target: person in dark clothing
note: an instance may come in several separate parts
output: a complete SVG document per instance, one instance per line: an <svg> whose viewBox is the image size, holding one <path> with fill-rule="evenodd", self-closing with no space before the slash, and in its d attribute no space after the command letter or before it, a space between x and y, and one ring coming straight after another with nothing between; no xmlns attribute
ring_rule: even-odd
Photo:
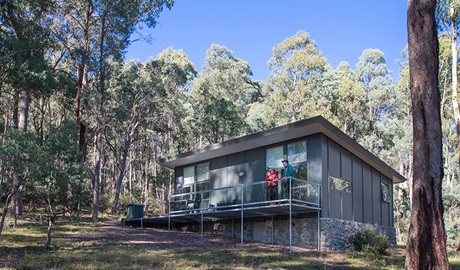
<svg viewBox="0 0 460 270"><path fill-rule="evenodd" d="M284 167L284 169L282 172L282 180L284 180L283 187L284 185L284 190L285 198L289 198L289 188L291 184L290 183L292 182L292 178L294 175L294 168L290 165L288 160L284 159L286 160L282 160L282 163Z"/></svg>

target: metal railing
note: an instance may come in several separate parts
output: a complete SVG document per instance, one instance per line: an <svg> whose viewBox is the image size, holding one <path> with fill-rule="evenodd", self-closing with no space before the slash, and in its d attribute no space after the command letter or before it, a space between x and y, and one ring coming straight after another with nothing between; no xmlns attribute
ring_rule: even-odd
<svg viewBox="0 0 460 270"><path fill-rule="evenodd" d="M176 194L169 197L168 204L169 215L181 215L211 211L223 211L241 208L243 209L248 208L266 206L276 204L295 204L318 209L320 208L320 184L310 182L292 177L287 180L278 180L272 181L277 183L275 190L275 198L269 199L267 184L265 180L251 183L205 190L195 192Z"/></svg>

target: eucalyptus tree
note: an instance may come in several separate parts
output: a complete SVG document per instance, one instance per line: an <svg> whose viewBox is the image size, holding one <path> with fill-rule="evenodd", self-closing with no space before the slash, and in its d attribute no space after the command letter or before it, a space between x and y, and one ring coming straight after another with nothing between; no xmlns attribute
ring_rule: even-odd
<svg viewBox="0 0 460 270"><path fill-rule="evenodd" d="M271 72L266 83L267 91L269 93L268 102L272 114L266 118L276 121L276 125L293 122L316 115L322 114L320 105L315 98L319 96L314 93L318 93L324 73L329 67L326 59L322 56L321 52L316 46L316 42L311 38L309 34L303 31L299 31L293 36L286 39L273 47L273 53L268 63Z"/></svg>
<svg viewBox="0 0 460 270"><path fill-rule="evenodd" d="M444 175L442 159L442 136L440 110L440 95L438 85L438 72L439 68L438 53L439 48L435 18L436 0L409 0L407 12L410 83L413 119L413 161L412 206L409 233L406 248L406 269L449 269L446 247L446 236L443 218L442 181Z"/></svg>
<svg viewBox="0 0 460 270"><path fill-rule="evenodd" d="M451 85L452 111L456 129L457 160L460 160L460 111L458 103L458 29L460 26L459 14L460 10L460 1L456 0L443 0L437 2L436 16L438 27L442 35L440 38L441 47L440 56L440 75L444 75L441 83L443 86L443 101L444 101L447 88L450 81ZM447 42L447 37L450 42L450 53L446 46L442 46ZM450 66L450 74L448 74L449 70L448 66ZM449 65L447 60L451 61Z"/></svg>
<svg viewBox="0 0 460 270"><path fill-rule="evenodd" d="M56 13L60 23L55 32L62 44L64 49L74 62L75 70L77 77L77 86L75 97L75 107L74 116L76 121L80 126L80 150L82 154L82 162L86 159L88 117L82 114L82 104L90 80L95 80L94 76L101 75L96 71L102 71L103 61L109 55L117 60L121 58L130 42L130 36L136 29L137 25L142 24L148 27L154 27L158 18L164 7L169 8L173 5L173 0L160 0L112 1L104 0L66 1L60 0L56 6L60 8Z"/></svg>
<svg viewBox="0 0 460 270"><path fill-rule="evenodd" d="M131 61L126 63L118 62L113 63L113 69L117 69L117 74L111 79L108 86L106 116L111 121L106 123L105 141L110 147L115 158L118 170L119 170L116 185L116 191L112 206L112 213L116 213L120 193L123 179L125 175L129 150L135 138L138 127L145 118L148 111L146 107L151 105L154 91L151 87L143 83L144 74L142 64L135 61Z"/></svg>
<svg viewBox="0 0 460 270"><path fill-rule="evenodd" d="M161 121L156 120L150 124L156 126L156 130L166 131L164 149L162 154L172 155L185 150L189 150L196 145L192 136L190 136L195 127L190 125L190 118L193 114L192 108L190 102L191 83L195 78L197 74L197 70L184 51L167 48L157 55L154 61L150 61L146 66L147 70L151 77L156 77L164 89L166 97L162 105L162 110L159 112Z"/></svg>
<svg viewBox="0 0 460 270"><path fill-rule="evenodd" d="M149 160L150 164L146 164L145 167L153 166L153 176L156 177L156 158L161 155L171 153L169 143L173 143L178 123L182 121L181 107L182 95L196 72L194 66L183 52L167 49L161 53L154 59L150 59L144 64L134 61L123 63L114 63L114 68L117 72L112 78L109 83L106 115L111 121L107 123L107 131L105 135L105 142L109 144L116 159L119 170L116 185L116 191L112 206L112 212L117 212L117 207L128 158L132 144L141 138L145 138L154 145L149 149L156 152L154 158ZM140 156L138 160L143 160ZM148 192L143 194L147 196Z"/></svg>
<svg viewBox="0 0 460 270"><path fill-rule="evenodd" d="M83 1L59 1L57 21L56 34L60 39L65 50L74 62L74 66L77 76L77 87L75 97L75 106L74 117L80 128L80 135L79 142L83 165L87 158L88 128L92 120L88 110L83 115L84 104L88 102L88 98L96 96L86 92L91 89L98 89L97 105L98 109L95 126L96 136L96 157L93 181L94 190L93 209L93 219L97 221L99 197L100 160L102 147L101 139L104 128L104 106L106 77L105 68L107 58L122 59L125 50L131 42L129 38L139 24L154 27L158 18L164 7L170 8L173 4L173 0L159 0L149 1L145 0L129 1L87 0Z"/></svg>
<svg viewBox="0 0 460 270"><path fill-rule="evenodd" d="M451 39L445 34L440 34L439 39L439 87L441 95L441 104L440 108L442 121L443 143L444 176L443 183L443 201L445 209L445 220L447 240L448 244L452 245L459 235L456 229L459 225L460 207L458 192L460 184L459 175L458 140L456 129L453 125L454 121L454 110L452 104L452 91L454 90L452 86L452 52Z"/></svg>
<svg viewBox="0 0 460 270"><path fill-rule="evenodd" d="M367 49L363 51L355 70L356 81L359 82L364 90L364 95L361 100L364 110L362 120L360 124L360 133L356 134L356 139L371 152L377 154L381 151L393 146L392 141L392 134L387 129L388 121L392 116L396 106L392 103L395 94L395 90L392 81L389 70L387 69L386 62L383 52L377 49Z"/></svg>
<svg viewBox="0 0 460 270"><path fill-rule="evenodd" d="M357 133L360 133L360 122L363 117L362 113L364 110L363 97L365 93L363 86L354 80L354 73L347 62L341 62L335 70L329 70L325 72L323 81L319 92L323 98L315 98L318 100L325 100L322 102L330 106L322 106L326 109L321 110L321 111L329 121L337 125L341 130L352 138L355 138Z"/></svg>
<svg viewBox="0 0 460 270"><path fill-rule="evenodd" d="M148 202L148 197L150 193L154 193L155 197L150 201L156 201L157 211L161 213L165 213L165 201L170 192L173 178L172 170L166 177L164 169L160 169L156 162L159 157L176 154L184 150L191 150L191 145L195 145L193 136L191 136L194 125L189 125L189 119L194 113L191 109L190 99L189 95L191 82L195 77L197 73L196 68L185 53L181 50L174 50L171 48L167 48L157 55L155 59L151 59L144 65L145 73L157 91L162 92L164 95L158 104L158 110L147 118L143 130L146 130L144 143L148 158L144 159L145 163L143 168L149 168L149 172L145 172L143 175L151 175L153 180L151 184L147 181L150 179L145 177L143 192L145 201ZM152 186L151 190L148 188Z"/></svg>
<svg viewBox="0 0 460 270"><path fill-rule="evenodd" d="M214 44L206 51L205 63L202 71L193 82L191 94L193 98L193 102L196 113L195 126L198 135L204 139L206 144L216 143L230 138L244 134L246 127L245 118L249 110L249 105L259 98L260 94L260 84L251 80L252 72L248 63L241 59L236 57L227 47Z"/></svg>
<svg viewBox="0 0 460 270"><path fill-rule="evenodd" d="M52 78L49 66L44 57L45 52L51 45L51 40L49 29L50 21L46 18L49 14L49 9L53 5L53 1L0 1L0 35L2 56L0 58L0 87L2 91L8 91L13 104L11 109L5 112L13 115L5 115L6 123L4 130L10 128L9 124L23 132L26 132L28 127L29 109L31 97L33 95L37 96L52 88ZM20 198L18 196L20 186L23 184L22 173L14 170L10 179L12 182L12 188L15 223L16 224L17 213L21 214L22 210ZM7 162L1 166L10 166ZM6 208L9 202L10 201L6 201Z"/></svg>

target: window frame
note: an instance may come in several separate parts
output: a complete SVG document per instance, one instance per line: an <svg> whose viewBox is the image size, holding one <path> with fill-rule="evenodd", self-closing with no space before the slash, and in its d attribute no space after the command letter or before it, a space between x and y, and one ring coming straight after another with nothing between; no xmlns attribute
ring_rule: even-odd
<svg viewBox="0 0 460 270"><path fill-rule="evenodd" d="M201 190L209 189L210 185L210 175L209 177L210 169L210 163L208 160L207 162L203 162L188 166L183 168L183 185L181 189L179 194L190 194L189 199L194 199L196 194L193 193L198 192ZM186 183L186 172L187 168L189 170L193 170L193 182L187 181ZM200 168L203 168L204 174L204 178L198 180L199 176L201 172ZM209 197L209 193L204 193L204 197ZM187 175L187 180L191 177Z"/></svg>

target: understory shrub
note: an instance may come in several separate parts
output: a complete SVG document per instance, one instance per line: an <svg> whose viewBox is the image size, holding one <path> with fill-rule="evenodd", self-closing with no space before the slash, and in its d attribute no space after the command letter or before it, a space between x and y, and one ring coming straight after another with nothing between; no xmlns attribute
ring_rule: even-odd
<svg viewBox="0 0 460 270"><path fill-rule="evenodd" d="M360 251L369 252L380 255L386 254L389 247L389 242L387 236L383 233L376 233L376 228L370 225L366 225L360 230L350 236L349 240L351 248L355 251Z"/></svg>

